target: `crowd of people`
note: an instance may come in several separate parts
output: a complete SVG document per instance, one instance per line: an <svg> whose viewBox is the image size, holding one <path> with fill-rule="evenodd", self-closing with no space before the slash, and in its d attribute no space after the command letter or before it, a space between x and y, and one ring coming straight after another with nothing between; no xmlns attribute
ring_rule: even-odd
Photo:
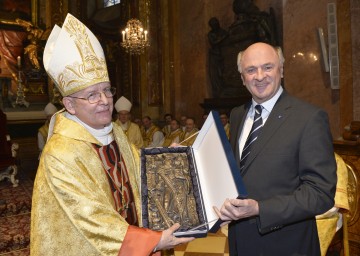
<svg viewBox="0 0 360 256"><path fill-rule="evenodd" d="M122 96L113 104L116 111L113 117L113 121L122 128L130 143L134 144L138 149L142 148L159 147L168 147L174 143L184 146L191 146L195 141L202 124L204 123L208 115L204 113L198 125L195 118L185 115L181 115L179 119L174 118L174 114L166 113L164 116L164 120L154 123L151 117L145 116L141 118L137 117L132 117L131 112L132 104L126 97ZM44 109L44 113L47 119L43 126L39 129L38 136L38 146L40 153L42 151L48 136L49 124L51 116L57 112L58 108L51 103L48 103ZM230 126L228 114L224 112L220 112L220 119L228 139L230 138Z"/></svg>
<svg viewBox="0 0 360 256"><path fill-rule="evenodd" d="M201 127L196 122L195 118L185 115L181 115L179 119L174 118L174 114L166 113L164 116L163 125L160 125L161 122L154 123L151 117L145 116L141 118L135 117L132 118L131 111L132 104L128 99L123 96L121 96L114 105L116 110L115 121L123 130L127 136L130 142L134 144L138 148L161 147L168 147L175 143L184 146L191 146L194 142ZM230 139L230 130L229 119L227 113L221 111L220 118L227 136ZM204 114L202 118L202 124L206 119L208 114Z"/></svg>

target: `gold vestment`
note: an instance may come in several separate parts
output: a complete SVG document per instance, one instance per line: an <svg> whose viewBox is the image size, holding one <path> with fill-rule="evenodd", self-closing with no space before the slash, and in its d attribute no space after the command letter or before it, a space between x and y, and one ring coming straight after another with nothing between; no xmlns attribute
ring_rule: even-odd
<svg viewBox="0 0 360 256"><path fill-rule="evenodd" d="M38 131L39 131L39 132L42 136L44 140L44 142L46 142L48 134L49 127L49 123L47 120L44 125L40 127Z"/></svg>
<svg viewBox="0 0 360 256"><path fill-rule="evenodd" d="M230 125L228 122L224 127L225 132L228 139L230 139Z"/></svg>
<svg viewBox="0 0 360 256"><path fill-rule="evenodd" d="M182 135L181 137L180 135L180 141L182 146L192 146L197 136L198 135L193 135L199 131L196 127L189 132L184 131Z"/></svg>
<svg viewBox="0 0 360 256"><path fill-rule="evenodd" d="M162 146L164 147L168 147L173 143L179 143L180 141L180 137L182 136L183 132L181 129L177 129L177 130L170 132L172 133L166 134L164 142Z"/></svg>
<svg viewBox="0 0 360 256"><path fill-rule="evenodd" d="M346 165L343 159L339 155L335 153L335 157L337 165L337 181L335 197L335 207L339 209L344 215L350 209L349 205L347 189L348 181L348 173ZM317 216L316 222L317 224L319 238L321 250L321 255L325 256L328 248L332 241L334 236L337 231L337 223L339 218L339 214L338 212L335 214L327 217L328 213L325 213L322 215Z"/></svg>
<svg viewBox="0 0 360 256"><path fill-rule="evenodd" d="M137 148L141 148L143 145L143 140L142 135L140 129L138 125L130 121L127 122L127 127L125 130L124 127L118 119L114 122L117 124L121 127L123 131L126 135L131 143L133 143Z"/></svg>
<svg viewBox="0 0 360 256"><path fill-rule="evenodd" d="M143 140L143 145L144 147L148 147L153 141L153 137L155 133L156 132L161 131L159 127L158 127L153 124L152 124L149 129L146 130L143 126L141 129Z"/></svg>
<svg viewBox="0 0 360 256"><path fill-rule="evenodd" d="M44 148L35 180L32 203L31 220L31 255L65 255L70 256L89 255L118 255L129 226L125 220L116 210L109 183L103 164L99 158L92 144L102 145L83 126L65 117L63 112L56 115L53 134ZM125 162L133 192L139 223L141 223L141 204L138 184L140 184L139 175L139 161L137 149L129 144L125 135L118 125L113 125L113 134Z"/></svg>

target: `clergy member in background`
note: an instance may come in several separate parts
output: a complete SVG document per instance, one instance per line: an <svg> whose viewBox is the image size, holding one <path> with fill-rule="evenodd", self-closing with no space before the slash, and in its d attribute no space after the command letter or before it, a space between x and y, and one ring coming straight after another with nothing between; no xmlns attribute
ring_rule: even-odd
<svg viewBox="0 0 360 256"><path fill-rule="evenodd" d="M43 150L35 179L32 199L30 249L30 255L64 255L68 256L91 255L122 256L138 255L136 256L160 255L159 250L172 248L177 245L191 241L194 238L177 238L172 234L181 225L175 224L163 231L155 231L142 227L142 212L140 192L140 159L136 147L130 143L121 128L112 122L113 100L116 90L110 83L104 53L100 44L94 34L72 15L68 14L61 28L55 25L45 46L43 61L45 70L61 93L65 109L56 113L50 121L49 138Z"/></svg>
<svg viewBox="0 0 360 256"><path fill-rule="evenodd" d="M49 103L45 106L44 111L46 118L45 124L39 128L38 133L38 140L37 138L39 152L41 153L44 147L47 140L49 127L49 123L52 116L54 114L57 112L57 108L51 103Z"/></svg>
<svg viewBox="0 0 360 256"><path fill-rule="evenodd" d="M174 143L178 144L180 141L180 137L182 136L183 132L178 121L176 119L172 119L170 123L170 133L166 134L163 145L161 146L165 147L169 147L169 146Z"/></svg>
<svg viewBox="0 0 360 256"><path fill-rule="evenodd" d="M167 112L164 116L165 125L162 129L162 131L164 135L165 136L171 132L171 129L170 124L172 119L173 121L173 117L172 114L168 113Z"/></svg>
<svg viewBox="0 0 360 256"><path fill-rule="evenodd" d="M335 206L323 214L316 216L316 222L318 231L321 253L322 256L325 256L330 245L334 237L336 232L343 226L343 218L347 218L342 214L347 214L350 210L348 193L347 189L348 185L348 170L346 164L340 155L334 152L337 166L337 180L335 196ZM350 255L347 254L344 251L344 255ZM348 250L348 248L344 248L344 250Z"/></svg>
<svg viewBox="0 0 360 256"><path fill-rule="evenodd" d="M229 140L230 136L230 126L228 117L226 113L221 113L220 116L221 123L222 123L227 137Z"/></svg>
<svg viewBox="0 0 360 256"><path fill-rule="evenodd" d="M197 129L195 125L195 120L192 118L190 117L186 119L185 124L185 129L181 137L180 138L180 145L185 146L192 146L197 136L199 130Z"/></svg>
<svg viewBox="0 0 360 256"><path fill-rule="evenodd" d="M187 116L183 115L180 117L181 128L184 132L186 128L186 120L189 118Z"/></svg>
<svg viewBox="0 0 360 256"><path fill-rule="evenodd" d="M143 125L141 129L144 145L144 147L148 148L155 147L161 147L164 141L164 137L163 133L159 127L154 124L153 124L152 120L149 116L145 116L142 121Z"/></svg>
<svg viewBox="0 0 360 256"><path fill-rule="evenodd" d="M117 112L118 116L118 119L114 122L120 126L128 138L130 142L134 144L137 148L141 148L143 145L143 141L140 129L138 125L133 122L131 122L131 118L130 113L132 105L130 101L126 98L123 96L119 98L115 104L115 108Z"/></svg>

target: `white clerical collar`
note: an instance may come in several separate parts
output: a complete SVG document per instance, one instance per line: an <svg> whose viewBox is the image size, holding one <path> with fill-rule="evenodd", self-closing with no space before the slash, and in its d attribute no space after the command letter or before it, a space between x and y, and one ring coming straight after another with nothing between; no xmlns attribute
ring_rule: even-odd
<svg viewBox="0 0 360 256"><path fill-rule="evenodd" d="M67 112L66 111L65 117L78 123L81 125L99 141L104 145L107 145L111 143L114 139L112 131L113 127L112 123L111 123L107 126L101 129L95 129L91 127L85 123L81 121L78 117Z"/></svg>
<svg viewBox="0 0 360 256"><path fill-rule="evenodd" d="M129 125L127 124L130 122L122 123L121 121L119 122L121 127L122 127L122 129L126 131L127 130Z"/></svg>

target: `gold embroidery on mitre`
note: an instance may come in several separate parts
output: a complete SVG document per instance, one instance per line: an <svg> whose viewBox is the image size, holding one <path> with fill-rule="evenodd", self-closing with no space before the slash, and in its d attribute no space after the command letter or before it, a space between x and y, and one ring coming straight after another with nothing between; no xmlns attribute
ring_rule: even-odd
<svg viewBox="0 0 360 256"><path fill-rule="evenodd" d="M97 56L94 50L86 30L86 26L73 17L69 17L68 22L63 26L73 39L76 46L81 57L82 63L77 62L77 61L72 64L66 65L63 72L58 75L58 86L63 96L67 96L95 84L102 82L108 82L109 80L105 59Z"/></svg>

